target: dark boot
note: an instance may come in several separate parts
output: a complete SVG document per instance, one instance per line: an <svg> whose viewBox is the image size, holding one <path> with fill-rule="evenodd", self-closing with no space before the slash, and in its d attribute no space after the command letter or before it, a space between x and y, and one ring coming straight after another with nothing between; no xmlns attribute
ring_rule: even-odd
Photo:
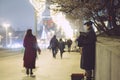
<svg viewBox="0 0 120 80"><path fill-rule="evenodd" d="M34 73L33 72L31 68L30 70L30 76L34 78L36 76L32 74Z"/></svg>
<svg viewBox="0 0 120 80"><path fill-rule="evenodd" d="M64 53L60 53L61 58L62 60L62 54Z"/></svg>
<svg viewBox="0 0 120 80"><path fill-rule="evenodd" d="M33 72L31 68L30 71L30 75L33 75Z"/></svg>
<svg viewBox="0 0 120 80"><path fill-rule="evenodd" d="M29 68L26 68L26 74L29 75Z"/></svg>
<svg viewBox="0 0 120 80"><path fill-rule="evenodd" d="M89 77L87 77L86 80L93 80Z"/></svg>
<svg viewBox="0 0 120 80"><path fill-rule="evenodd" d="M91 80L92 76L92 70L86 70L86 77L87 79L85 80Z"/></svg>

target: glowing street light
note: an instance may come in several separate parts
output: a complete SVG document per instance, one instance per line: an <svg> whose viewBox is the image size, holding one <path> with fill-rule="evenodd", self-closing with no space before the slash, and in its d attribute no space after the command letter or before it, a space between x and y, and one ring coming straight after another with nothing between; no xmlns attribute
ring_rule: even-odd
<svg viewBox="0 0 120 80"><path fill-rule="evenodd" d="M67 19L66 19L64 14L60 13L57 14L52 16L53 21L62 29L65 34L65 36L67 39L72 38L73 38L73 29L72 29L70 24Z"/></svg>
<svg viewBox="0 0 120 80"><path fill-rule="evenodd" d="M12 44L12 34L13 33L9 32L9 41L10 47Z"/></svg>
<svg viewBox="0 0 120 80"><path fill-rule="evenodd" d="M7 38L8 34L8 27L10 27L10 24L6 23L5 24L4 22L3 27L5 27L6 33L6 46L7 48L8 36Z"/></svg>

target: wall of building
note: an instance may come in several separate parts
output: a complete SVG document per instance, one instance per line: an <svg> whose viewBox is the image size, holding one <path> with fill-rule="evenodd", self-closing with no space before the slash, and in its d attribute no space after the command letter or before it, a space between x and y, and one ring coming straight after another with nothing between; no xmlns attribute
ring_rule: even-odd
<svg viewBox="0 0 120 80"><path fill-rule="evenodd" d="M119 80L120 78L120 67L119 69L120 65L120 40L118 39L109 38L99 37L98 40L96 50L96 79L94 80Z"/></svg>

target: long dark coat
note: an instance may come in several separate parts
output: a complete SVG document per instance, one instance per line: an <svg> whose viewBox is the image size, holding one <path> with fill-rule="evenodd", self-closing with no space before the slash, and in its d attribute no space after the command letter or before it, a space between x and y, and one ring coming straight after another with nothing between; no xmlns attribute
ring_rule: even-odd
<svg viewBox="0 0 120 80"><path fill-rule="evenodd" d="M37 53L37 49L35 48L37 48L37 44L36 37L32 35L30 36L26 36L24 39L24 43L23 44L25 48L23 60L24 60L24 67L29 68L35 68L35 65Z"/></svg>
<svg viewBox="0 0 120 80"><path fill-rule="evenodd" d="M95 55L96 41L96 35L93 29L91 29L90 31L89 29L89 33L88 31L83 39L82 44L83 49L82 47L81 63L80 66L81 68L86 70L90 70L94 69L95 65Z"/></svg>

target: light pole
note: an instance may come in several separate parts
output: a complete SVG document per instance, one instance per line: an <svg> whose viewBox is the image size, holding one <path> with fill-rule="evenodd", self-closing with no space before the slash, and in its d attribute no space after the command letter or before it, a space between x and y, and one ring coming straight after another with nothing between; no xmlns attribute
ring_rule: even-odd
<svg viewBox="0 0 120 80"><path fill-rule="evenodd" d="M12 44L12 34L13 33L9 32L9 41L10 47Z"/></svg>
<svg viewBox="0 0 120 80"><path fill-rule="evenodd" d="M8 34L8 27L10 27L10 24L5 23L4 22L3 27L5 27L6 35L6 46L7 48L8 36L7 38Z"/></svg>
<svg viewBox="0 0 120 80"><path fill-rule="evenodd" d="M35 34L37 38L37 21L38 23L37 15L37 11L34 7L34 20L35 20L34 22Z"/></svg>

